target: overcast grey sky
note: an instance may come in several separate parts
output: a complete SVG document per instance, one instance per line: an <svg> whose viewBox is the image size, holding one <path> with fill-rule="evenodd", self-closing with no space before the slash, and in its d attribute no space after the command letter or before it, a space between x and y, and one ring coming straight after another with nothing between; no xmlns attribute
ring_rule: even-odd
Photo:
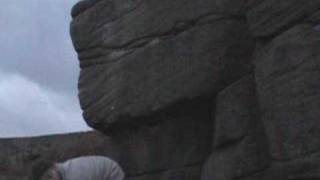
<svg viewBox="0 0 320 180"><path fill-rule="evenodd" d="M89 129L82 118L77 95L77 83L79 67L75 52L72 46L69 34L70 10L77 0L0 0L0 137L29 136L70 132L87 130Z"/></svg>

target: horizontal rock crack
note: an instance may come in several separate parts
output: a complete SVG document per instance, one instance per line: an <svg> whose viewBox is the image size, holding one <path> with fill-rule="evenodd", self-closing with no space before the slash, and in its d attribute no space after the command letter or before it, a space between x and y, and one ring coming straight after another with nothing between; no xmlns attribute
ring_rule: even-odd
<svg viewBox="0 0 320 180"><path fill-rule="evenodd" d="M95 65L106 64L110 63L115 62L127 55L133 53L135 50L143 48L153 44L159 43L159 42L179 35L195 27L202 26L214 23L223 20L244 20L245 18L239 15L234 15L219 13L210 12L204 15L202 15L194 19L190 20L180 20L175 22L171 29L167 31L163 32L155 33L132 39L122 44L116 45L101 45L94 47L89 48L85 50L80 51L79 54L82 54L91 51L107 51L107 54L101 54L94 56L84 57L86 58L80 56L81 61L80 65L82 69L83 68ZM98 58L109 57L109 61L97 60ZM114 54L120 54L115 56Z"/></svg>

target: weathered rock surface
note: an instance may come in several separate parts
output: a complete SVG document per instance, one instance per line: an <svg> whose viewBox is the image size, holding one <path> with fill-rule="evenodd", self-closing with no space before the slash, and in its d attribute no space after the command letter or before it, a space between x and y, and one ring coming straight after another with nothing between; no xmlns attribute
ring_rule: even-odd
<svg viewBox="0 0 320 180"><path fill-rule="evenodd" d="M288 179L303 180L315 180L319 179L320 175L320 153L318 152L316 153L310 154L307 156L302 157L289 161L277 161L273 162L271 166L267 168L262 171L252 174L252 175L240 178L238 179L245 180L271 180L269 179L278 180Z"/></svg>
<svg viewBox="0 0 320 180"><path fill-rule="evenodd" d="M213 0L212 2L213 4L214 12L218 12L223 14L226 16L239 16L245 18L247 11L248 7L251 3L252 1L256 1L254 0L235 0Z"/></svg>
<svg viewBox="0 0 320 180"><path fill-rule="evenodd" d="M215 115L214 134L214 138L213 142L214 148L218 148L225 145L231 144L239 140L248 135L249 127L254 122L260 123L259 106L255 88L256 88L254 78L252 74L243 77L218 93L216 100Z"/></svg>
<svg viewBox="0 0 320 180"><path fill-rule="evenodd" d="M11 176L4 176L0 175L0 180L27 180L27 177L15 176L9 175Z"/></svg>
<svg viewBox="0 0 320 180"><path fill-rule="evenodd" d="M320 62L320 0L314 0L248 0L161 0L82 0L72 10L71 36L80 61L81 71L79 82L79 95L85 118L89 125L109 135L91 134L60 137L48 137L30 140L0 140L1 151L0 156L0 174L6 178L20 179L24 177L22 169L36 159L45 155L60 160L80 155L95 154L106 155L118 161L125 171L129 180L200 180L259 180L309 180L320 179ZM82 146L83 142L91 142L89 146ZM62 141L68 142L59 147Z"/></svg>
<svg viewBox="0 0 320 180"><path fill-rule="evenodd" d="M114 0L97 0L95 1L83 1L76 5L73 10L74 18L71 24L71 35L73 39L75 47L78 51L86 50L92 48L103 48L104 52L109 46L111 51L113 46L115 47L127 44L128 42L142 40L146 41L157 37L167 33L176 33L172 30L184 30L186 25L188 26L197 21L206 22L206 20L211 20L206 17L219 18L220 14L216 17L215 12L213 12L215 2L210 0L200 0L196 2L188 0L171 1L167 0L160 1L154 0L145 1L145 0L132 1L128 0L122 0L118 1Z"/></svg>
<svg viewBox="0 0 320 180"><path fill-rule="evenodd" d="M84 2L74 7L74 19L71 25L71 33L75 47L78 51L80 62L82 68L79 82L80 98L81 105L84 110L84 116L90 126L104 131L115 124L130 121L130 117L134 117L152 113L180 100L189 99L207 94L213 93L232 81L238 76L247 72L249 68L247 63L251 58L253 45L245 23L241 17L235 15L229 16L213 11L215 2L210 0L192 1L187 0L173 1L136 1L100 1L90 5L90 8L84 8L88 3ZM87 9L78 14L79 9ZM233 69L233 74L228 73Z"/></svg>
<svg viewBox="0 0 320 180"><path fill-rule="evenodd" d="M137 176L143 174L152 174L152 172L160 172L192 166L202 167L203 162L210 153L212 138L212 130L213 124L211 115L213 106L213 100L209 98L206 98L177 104L155 114L142 118L152 122L158 122L155 124L153 123L147 126L141 126L130 127L126 130L118 131L112 136L112 146L119 148L116 150L119 154L119 159L117 159L124 169L128 176Z"/></svg>
<svg viewBox="0 0 320 180"><path fill-rule="evenodd" d="M198 165L206 158L206 162L202 171L202 178L206 180L255 179L280 179L319 178L318 152L320 148L319 134L319 68L320 0L303 1L299 0L282 1L270 0L238 0L202 0L198 1L184 0L171 1L143 0L135 1L93 0L83 1L74 7L72 15L71 32L75 48L79 54L80 65L82 69L79 82L80 100L88 124L97 129L112 134L114 147L122 147L123 153L119 148L119 160L133 177L138 174L143 175L138 177L144 179L170 179L166 173L172 170L195 168L196 170L182 170L188 174L193 174L191 179L199 179ZM212 115L195 109L205 109L209 107L196 103L195 99L209 95L215 97ZM213 127L208 136L208 126ZM190 179L182 176L176 179ZM181 137L184 145L179 144ZM186 104L178 104L184 100ZM178 113L183 110L184 115ZM150 172L157 172L150 176Z"/></svg>
<svg viewBox="0 0 320 180"><path fill-rule="evenodd" d="M314 13L320 9L320 0L310 0L306 1L300 0L284 0L280 1L276 0L258 0L256 1L251 1L248 5L248 9L247 13L248 21L251 30L254 36L263 37L275 36L276 35L295 25L304 21L310 16Z"/></svg>
<svg viewBox="0 0 320 180"><path fill-rule="evenodd" d="M256 173L268 167L271 162L265 138L265 134L259 114L259 106L255 86L255 82L252 74L242 78L238 81L229 86L218 94L215 113L215 124L213 148L212 153L206 162L203 169L202 178L204 180L210 180L214 179L225 180L234 179Z"/></svg>
<svg viewBox="0 0 320 180"><path fill-rule="evenodd" d="M320 150L320 126L319 122L320 112L319 110L320 106L320 48L319 44L320 38L320 32L315 31L310 24L302 24L294 27L285 32L260 50L255 60L257 85L262 111L262 118L268 135L272 156L277 159L281 160L290 159Z"/></svg>
<svg viewBox="0 0 320 180"><path fill-rule="evenodd" d="M197 165L193 165L195 166L189 166L189 167L173 169L162 172L156 172L153 174L149 174L137 177L131 177L127 179L129 180L151 180L149 179L156 180L194 180L199 178L201 173L201 166Z"/></svg>

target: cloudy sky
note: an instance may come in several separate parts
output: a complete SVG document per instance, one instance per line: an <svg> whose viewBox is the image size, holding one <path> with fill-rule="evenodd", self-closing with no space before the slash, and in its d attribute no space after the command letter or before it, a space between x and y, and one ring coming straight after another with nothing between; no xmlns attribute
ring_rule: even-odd
<svg viewBox="0 0 320 180"><path fill-rule="evenodd" d="M79 72L79 67L75 52L72 46L69 34L70 10L77 0L0 0L0 137L26 136L30 136L80 131L85 131L89 129L82 118L77 95L77 80Z"/></svg>

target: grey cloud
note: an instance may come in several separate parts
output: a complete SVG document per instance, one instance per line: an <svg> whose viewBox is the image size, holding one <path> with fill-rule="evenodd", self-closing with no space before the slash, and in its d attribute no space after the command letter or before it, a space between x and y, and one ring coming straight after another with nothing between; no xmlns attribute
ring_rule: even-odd
<svg viewBox="0 0 320 180"><path fill-rule="evenodd" d="M70 10L76 0L30 0L26 1L16 0L1 0L0 13L0 46L1 52L0 67L3 71L20 73L29 78L57 91L64 91L64 93L71 93L75 91L79 68L75 53L73 49L69 34Z"/></svg>
<svg viewBox="0 0 320 180"><path fill-rule="evenodd" d="M0 130L1 128L0 136L26 136L46 134L61 133L83 130L90 130L82 119L79 106L76 102L76 98L72 99L68 96L65 96L55 92L43 88L34 82L30 81L22 76L15 74L3 74L1 76L6 78L0 78L0 122Z"/></svg>
<svg viewBox="0 0 320 180"><path fill-rule="evenodd" d="M77 0L1 0L0 3L0 106L0 137L15 136L28 136L89 130L82 117L77 96L77 83L79 70L78 63L69 34L70 10Z"/></svg>

